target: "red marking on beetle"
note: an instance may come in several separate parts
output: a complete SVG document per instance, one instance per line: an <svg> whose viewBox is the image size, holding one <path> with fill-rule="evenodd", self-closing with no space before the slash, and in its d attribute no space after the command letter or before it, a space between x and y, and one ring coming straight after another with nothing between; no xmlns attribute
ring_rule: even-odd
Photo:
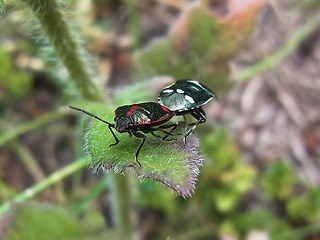
<svg viewBox="0 0 320 240"><path fill-rule="evenodd" d="M130 116L135 110L142 109L141 107L137 106L132 106L128 112L127 111L126 116Z"/></svg>
<svg viewBox="0 0 320 240"><path fill-rule="evenodd" d="M163 106L160 107L166 112L169 112L169 110Z"/></svg>

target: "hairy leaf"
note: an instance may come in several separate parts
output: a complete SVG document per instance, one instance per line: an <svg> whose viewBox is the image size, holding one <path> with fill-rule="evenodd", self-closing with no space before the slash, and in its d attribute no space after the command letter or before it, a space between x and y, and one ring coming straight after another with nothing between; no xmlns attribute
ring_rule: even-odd
<svg viewBox="0 0 320 240"><path fill-rule="evenodd" d="M164 141L147 133L147 139L138 156L142 166L141 168L135 160L135 155L142 140L133 136L131 138L128 133L119 133L114 130L120 142L115 146L108 146L116 142L114 138L109 130L108 125L98 120L94 119L90 128L85 137L87 154L92 158L91 167L96 171L102 170L107 171L113 169L116 173L121 173L128 167L133 168L140 179L149 178L158 181L178 192L182 197L190 196L195 187L195 184L199 171L198 167L202 165L203 159L198 153L197 149L199 145L198 139L193 136L188 137L186 145L184 145L181 136L174 136L179 139L171 141ZM101 118L109 122L113 123L114 115L114 110L108 107L102 105L100 109L104 109L100 112L93 108L92 113L96 114Z"/></svg>

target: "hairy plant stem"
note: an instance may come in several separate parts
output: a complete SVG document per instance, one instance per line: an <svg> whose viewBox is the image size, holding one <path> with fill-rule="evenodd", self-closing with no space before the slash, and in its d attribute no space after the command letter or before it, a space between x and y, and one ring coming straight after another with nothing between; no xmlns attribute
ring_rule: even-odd
<svg viewBox="0 0 320 240"><path fill-rule="evenodd" d="M84 59L84 50L80 45L80 44L67 21L63 10L60 1L54 0L40 0L36 1L32 0L25 0L24 3L31 8L32 12L39 22L42 30L43 30L60 59L63 63L72 79L83 96L89 100L103 100L103 96L102 94L92 80L88 69L91 65L85 57Z"/></svg>
<svg viewBox="0 0 320 240"><path fill-rule="evenodd" d="M67 70L72 80L84 99L98 101L103 101L104 98L102 93L92 79L89 71L90 63L85 63L84 50L80 44L67 21L60 1L56 0L39 0L37 1L31 0L20 1L31 8L32 12L38 20L41 27L59 57ZM122 202L125 204L120 204L116 211L116 215L119 216L120 221L117 226L120 234L122 232L127 238L125 239L132 239L130 212L131 206L130 202L125 201L130 194L130 189L128 186L128 178L118 178L117 175L114 179L114 185L116 186L117 198L117 202ZM26 190L23 194L18 195L13 201L16 202L21 202L48 186L47 181L52 182L52 178L56 178L60 175L53 174L52 176L44 180L30 189ZM77 169L77 170L82 168L87 164L87 160L81 162L77 161L69 165L67 168ZM7 210L10 205L6 204L0 208L0 213ZM19 133L15 133L2 141L14 138ZM66 176L73 174L76 171L65 171ZM61 173L62 169L56 173Z"/></svg>

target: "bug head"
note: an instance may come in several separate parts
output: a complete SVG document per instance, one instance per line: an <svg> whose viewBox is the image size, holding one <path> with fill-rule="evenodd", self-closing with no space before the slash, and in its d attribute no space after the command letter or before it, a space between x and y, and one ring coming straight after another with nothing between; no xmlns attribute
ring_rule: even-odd
<svg viewBox="0 0 320 240"><path fill-rule="evenodd" d="M121 117L117 117L114 119L115 123L115 127L116 131L121 132L119 133L124 132L125 132L133 126L135 125L133 124L131 119L129 117L125 116L119 116Z"/></svg>

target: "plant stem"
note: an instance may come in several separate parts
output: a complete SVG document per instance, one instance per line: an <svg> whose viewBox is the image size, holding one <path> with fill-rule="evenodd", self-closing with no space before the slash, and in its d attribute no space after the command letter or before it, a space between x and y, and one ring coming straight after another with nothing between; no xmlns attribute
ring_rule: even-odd
<svg viewBox="0 0 320 240"><path fill-rule="evenodd" d="M25 146L21 145L19 141L15 139L13 139L8 142L9 147L15 152L20 159L22 163L26 168L32 176L35 182L42 181L45 177L45 175L41 168L35 159L30 151ZM0 126L0 133L3 134L3 125L1 121Z"/></svg>
<svg viewBox="0 0 320 240"><path fill-rule="evenodd" d="M45 33L53 47L69 73L70 77L74 82L78 89L85 98L91 100L103 100L103 96L91 79L92 77L88 70L91 66L89 60L85 58L84 50L80 45L78 38L73 32L66 19L60 1L54 0L25 0L24 3L31 8L32 11L38 20L42 29Z"/></svg>
<svg viewBox="0 0 320 240"><path fill-rule="evenodd" d="M283 47L270 56L263 60L245 69L235 76L235 80L240 81L246 81L259 74L269 69L278 65L294 52L305 39L319 26L320 22L320 13L318 13L308 19L306 23L297 30L292 36L284 45Z"/></svg>
<svg viewBox="0 0 320 240"><path fill-rule="evenodd" d="M33 178L35 182L38 182L44 179L45 178L45 174L42 170L41 168L32 154L29 149L19 143L19 141L15 140L11 140L9 143L9 147L13 149L13 150L19 157L22 163L28 170L30 174Z"/></svg>
<svg viewBox="0 0 320 240"><path fill-rule="evenodd" d="M115 205L116 214L115 218L116 226L117 224L119 234L121 234L121 239L133 239L133 235L130 214L131 216L131 199L129 182L129 178L118 174L114 174L115 185L116 183L115 188L116 199L113 205Z"/></svg>
<svg viewBox="0 0 320 240"><path fill-rule="evenodd" d="M73 34L69 25L65 20L60 1L54 0L40 0L36 1L32 0L25 0L24 3L31 8L33 13L38 20L43 30L66 68L79 91L84 99L91 100L100 101L104 100L102 93L92 80L88 70L90 63L87 63L83 53L84 51L82 47L76 39L77 37ZM127 239L132 239L132 234L128 226L131 226L130 211L125 205L121 204L117 210L117 216L120 216L120 221L118 227L120 233L122 229L126 229L128 237ZM117 193L118 201L126 201L127 197L130 196L130 189L126 183L127 180L121 180L116 176L114 179L118 194Z"/></svg>
<svg viewBox="0 0 320 240"><path fill-rule="evenodd" d="M52 185L60 181L64 178L67 177L75 172L76 172L87 166L89 160L85 158L78 160L59 170L54 173L45 179L41 181L37 184L27 189L23 192L12 199L12 201L6 203L1 206L0 207L0 215L1 215L9 210L10 208L11 203L20 203L25 201L26 200L31 198L38 193Z"/></svg>
<svg viewBox="0 0 320 240"><path fill-rule="evenodd" d="M0 146L4 144L22 134L35 129L49 122L57 119L65 115L64 113L57 111L53 111L26 123L24 123L16 127L12 130L0 136Z"/></svg>

